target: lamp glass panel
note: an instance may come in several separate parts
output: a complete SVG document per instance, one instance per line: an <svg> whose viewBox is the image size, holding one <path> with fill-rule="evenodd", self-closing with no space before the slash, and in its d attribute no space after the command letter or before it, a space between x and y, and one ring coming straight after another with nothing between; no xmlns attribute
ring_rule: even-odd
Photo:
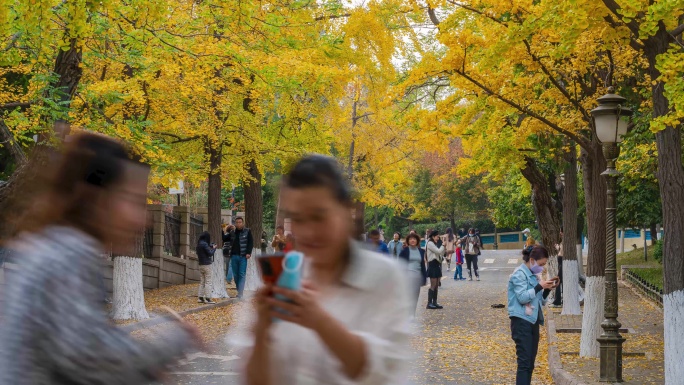
<svg viewBox="0 0 684 385"><path fill-rule="evenodd" d="M622 142L623 138L623 136L627 134L629 123L629 118L625 116L621 116L618 123L618 128L617 143Z"/></svg>
<svg viewBox="0 0 684 385"><path fill-rule="evenodd" d="M622 119L620 119L620 123L617 122L618 116L610 114L603 115L595 116L595 121L596 133L598 138L600 142L605 143L616 143L616 137L616 129L618 130L618 134L621 130L625 130L622 134L626 133L627 124L624 124L624 128L622 123ZM617 141L621 141L622 138L618 138Z"/></svg>

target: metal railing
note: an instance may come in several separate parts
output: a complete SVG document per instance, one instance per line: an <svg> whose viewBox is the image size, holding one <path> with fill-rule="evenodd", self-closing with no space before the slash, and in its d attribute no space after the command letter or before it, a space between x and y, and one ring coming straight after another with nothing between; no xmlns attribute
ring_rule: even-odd
<svg viewBox="0 0 684 385"><path fill-rule="evenodd" d="M180 235L181 221L179 216L173 213L164 213L165 217L164 240L164 252L169 255L174 256L180 256Z"/></svg>
<svg viewBox="0 0 684 385"><path fill-rule="evenodd" d="M195 217L191 215L190 218L190 224L189 228L190 234L190 247L192 251L197 244L199 237L203 231L204 226L203 217Z"/></svg>
<svg viewBox="0 0 684 385"><path fill-rule="evenodd" d="M625 273L626 279L631 283L644 295L651 300L661 307L663 306L663 291L659 288L642 278L636 273L628 269Z"/></svg>

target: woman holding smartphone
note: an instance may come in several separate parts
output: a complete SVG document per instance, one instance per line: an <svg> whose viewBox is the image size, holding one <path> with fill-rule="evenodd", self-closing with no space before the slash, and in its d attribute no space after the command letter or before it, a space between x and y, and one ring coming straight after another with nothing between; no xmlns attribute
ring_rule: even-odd
<svg viewBox="0 0 684 385"><path fill-rule="evenodd" d="M249 341L249 358L245 370L248 385L331 384L394 384L401 381L408 348L409 302L405 274L391 260L366 250L351 238L355 232L352 214L352 196L345 177L334 158L318 155L310 155L299 161L284 179L280 206L292 221L292 232L297 240L297 250L305 254L308 263L302 290L293 291L267 285L256 294L256 323ZM287 301L275 299L274 294L284 297Z"/></svg>
<svg viewBox="0 0 684 385"><path fill-rule="evenodd" d="M555 287L555 280L543 280L539 278L548 260L548 251L542 246L529 246L523 250L523 264L517 268L511 276L508 285L508 311L511 322L512 338L516 344L517 364L516 385L530 385L539 343L539 327L544 324L543 308L551 289Z"/></svg>

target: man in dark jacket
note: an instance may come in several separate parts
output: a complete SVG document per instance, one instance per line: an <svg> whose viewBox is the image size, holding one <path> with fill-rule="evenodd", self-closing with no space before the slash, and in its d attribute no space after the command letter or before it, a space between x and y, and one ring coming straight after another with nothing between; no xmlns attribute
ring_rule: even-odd
<svg viewBox="0 0 684 385"><path fill-rule="evenodd" d="M198 292L198 302L202 303L212 304L216 303L211 300L212 288L212 268L213 258L216 248L216 244L210 245L210 234L207 232L203 232L199 237L196 251L199 262L200 282Z"/></svg>
<svg viewBox="0 0 684 385"><path fill-rule="evenodd" d="M238 292L237 298L242 298L245 285L245 281L247 266L247 261L251 256L254 245L253 235L249 229L244 227L244 219L238 216L235 221L236 230L232 233L231 260L231 266Z"/></svg>

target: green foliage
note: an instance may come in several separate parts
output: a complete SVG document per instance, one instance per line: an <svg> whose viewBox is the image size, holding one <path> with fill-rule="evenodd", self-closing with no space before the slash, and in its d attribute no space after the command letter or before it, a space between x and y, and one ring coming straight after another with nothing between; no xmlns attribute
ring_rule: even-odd
<svg viewBox="0 0 684 385"><path fill-rule="evenodd" d="M658 240L653 246L653 258L657 261L662 264L663 252L663 242L662 240Z"/></svg>
<svg viewBox="0 0 684 385"><path fill-rule="evenodd" d="M489 189L487 193L492 206L492 217L497 226L501 228L507 228L522 229L526 227L532 227L535 222L534 210L533 209L529 185L520 173L518 169L508 174L501 185Z"/></svg>

